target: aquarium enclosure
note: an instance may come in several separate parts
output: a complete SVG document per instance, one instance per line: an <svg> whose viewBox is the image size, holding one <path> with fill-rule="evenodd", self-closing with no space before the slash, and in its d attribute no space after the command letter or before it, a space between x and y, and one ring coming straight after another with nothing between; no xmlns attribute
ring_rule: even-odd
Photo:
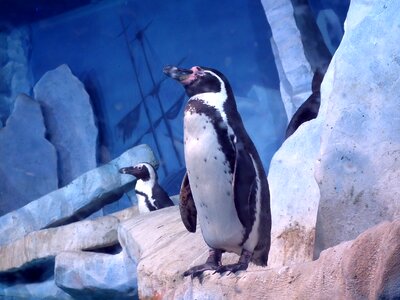
<svg viewBox="0 0 400 300"><path fill-rule="evenodd" d="M159 183L170 196L178 195L185 172L183 113L189 97L185 91L163 73L164 66L172 65L188 69L194 66L210 67L219 70L229 79L243 123L257 149L267 174L273 156L285 140L304 122L315 118L318 114L321 82L344 33L344 24L350 1L306 0L225 0L163 1L115 0L0 0L0 228L0 248L33 234L40 234L44 230L61 230L78 222L90 222L109 215L120 213L137 205L133 178L118 173L118 169L134 163L149 162L156 168ZM14 266L0 266L0 297L17 297L60 299L78 299L87 295L71 286L54 283L54 271L56 252L35 257L34 262L27 259ZM97 254L119 256L108 265L132 263L123 255L115 236L113 241L82 247ZM136 286L130 289L122 283L117 287L101 287L93 294L106 299L120 299L136 297ZM125 270L131 278L136 285L136 270ZM103 285L112 280L114 270L103 278ZM98 272L99 264L87 265ZM303 105L307 100L312 109ZM65 233L66 239L76 239Z"/></svg>

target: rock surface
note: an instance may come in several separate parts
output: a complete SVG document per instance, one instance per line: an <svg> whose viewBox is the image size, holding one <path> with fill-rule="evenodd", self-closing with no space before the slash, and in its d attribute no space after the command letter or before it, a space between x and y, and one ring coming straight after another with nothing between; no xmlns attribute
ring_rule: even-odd
<svg viewBox="0 0 400 300"><path fill-rule="evenodd" d="M311 93L311 83L313 74L310 64L306 58L301 38L301 33L296 24L293 6L290 0L279 0L275 1L263 0L261 2L263 6L269 23L271 27L272 35L271 43L280 80L280 88L282 98L289 121L295 112Z"/></svg>
<svg viewBox="0 0 400 300"><path fill-rule="evenodd" d="M320 138L320 127L315 120L304 124L288 139L284 143L274 156L272 160L268 176L270 191L272 224L271 239L271 247L269 261L270 267L277 267L297 263L311 261L313 257L315 230L320 194L318 185L314 177L314 165L319 152Z"/></svg>
<svg viewBox="0 0 400 300"><path fill-rule="evenodd" d="M4 128L0 129L0 176L2 179L0 182L0 216L19 208L40 197L58 188L57 171L57 158L55 149L45 137L46 130L40 106L37 102L26 95L20 94L15 101L14 109ZM46 163L44 164L42 158L46 157Z"/></svg>
<svg viewBox="0 0 400 300"><path fill-rule="evenodd" d="M74 300L71 296L55 285L54 278L50 278L42 282L30 283L20 283L10 286L2 285L0 282L0 299L9 300L19 299L40 300Z"/></svg>
<svg viewBox="0 0 400 300"><path fill-rule="evenodd" d="M400 296L400 287L398 283L400 279L400 238L400 221L385 222L365 232L354 241L346 242L324 251L317 261L272 269L250 265L246 272L221 276L207 272L201 284L198 279L183 278L182 274L186 269L195 264L203 263L207 255L207 248L198 229L195 234L188 233L180 220L178 208L173 207L150 213L122 223L119 230L120 242L131 257L138 260L138 287L140 299L379 299L392 299ZM238 256L233 254L225 255L229 258L222 259L224 263L237 260Z"/></svg>
<svg viewBox="0 0 400 300"><path fill-rule="evenodd" d="M34 97L42 106L50 141L57 148L58 160L59 179L60 187L64 186L82 174L96 167L96 157L97 137L98 131L94 120L94 116L89 97L83 85L72 73L67 65L62 65L57 68L44 74L34 87Z"/></svg>
<svg viewBox="0 0 400 300"><path fill-rule="evenodd" d="M16 240L31 232L48 227L64 224L81 219L96 211L108 203L118 200L126 188L132 186L134 180L134 176L122 176L117 170L128 165L134 165L140 162L148 162L155 165L157 164L151 149L146 145L139 145L125 152L120 156L107 164L86 173L76 179L70 184L65 187L50 193L36 200L17 210L0 217L0 246Z"/></svg>
<svg viewBox="0 0 400 300"><path fill-rule="evenodd" d="M322 250L343 241L352 239L365 230L384 220L392 220L400 216L400 133L400 97L398 93L400 86L398 75L400 71L400 54L397 40L391 37L400 35L400 20L397 13L400 8L400 2L392 1L367 1L360 0L351 2L345 25L345 34L330 66L326 84L331 86L323 91L322 100L328 112L324 118L321 136L321 145L318 162L315 172L320 189L321 199L319 205L316 234L316 256Z"/></svg>
<svg viewBox="0 0 400 300"><path fill-rule="evenodd" d="M0 296L15 297L33 299L72 299L72 297L54 284L54 259L68 250L78 250L89 249L93 251L111 251L109 245L118 245L117 232L119 222L129 219L139 214L137 207L132 207L109 216L102 217L95 220L79 222L57 228L47 229L31 233L25 237L9 245L0 247L0 254L2 258L0 262ZM136 265L132 265L132 261L123 254L115 255L109 255L98 253L86 252L88 259L87 264L90 265L96 262L106 261L108 273L104 270L99 274L105 278L110 274L119 275L119 284L112 282L109 286L115 288L108 291L108 296L117 295L119 300L126 296L130 297L136 286ZM88 283L89 276L83 275L84 267L80 267L79 271L67 269L68 274L62 273L64 279L70 274L79 275L86 278ZM132 289L125 286L128 281ZM120 293L114 289L120 287ZM86 290L82 290L77 293L85 293ZM100 260L96 258L106 258ZM102 291L107 293L104 289Z"/></svg>
<svg viewBox="0 0 400 300"><path fill-rule="evenodd" d="M74 250L84 250L101 248L110 246L117 243L117 231L119 220L115 217L111 216L107 216L95 220L83 221L55 228L51 228L33 232L7 245L0 247L0 272L12 272L18 269L31 267L33 264L51 260L58 254L63 251Z"/></svg>
<svg viewBox="0 0 400 300"><path fill-rule="evenodd" d="M0 115L0 119L3 123L8 118L12 110L16 97L21 93L29 94L32 87L32 81L28 64L30 52L30 28L22 26L9 31L2 27L2 32L0 32Z"/></svg>
<svg viewBox="0 0 400 300"><path fill-rule="evenodd" d="M273 158L268 176L271 190L272 228L273 245L270 258L272 266L309 261L322 250L344 241L353 239L364 230L386 219L390 220L400 215L398 198L399 194L399 186L397 182L399 166L398 154L399 144L399 101L394 91L399 88L394 76L399 70L399 64L390 62L387 66L382 63L387 59L395 59L397 51L394 41L386 42L388 34L381 34L386 30L391 30L398 21L394 14L398 4L393 3L385 9L382 0L373 4L360 1L352 2L346 22L347 31L328 69L321 87L321 107L317 118L301 126L282 146ZM355 64L360 64L362 71L352 68ZM290 239L281 239L289 233ZM371 39L377 40L372 48ZM364 57L369 57L369 61L363 61ZM355 49L354 43L361 45ZM317 237L312 237L314 230Z"/></svg>
<svg viewBox="0 0 400 300"><path fill-rule="evenodd" d="M134 299L137 292L136 265L134 261L126 255L123 250L119 253L114 255L100 253L86 252L64 252L56 256L55 271L55 281L56 285L76 299L128 299Z"/></svg>

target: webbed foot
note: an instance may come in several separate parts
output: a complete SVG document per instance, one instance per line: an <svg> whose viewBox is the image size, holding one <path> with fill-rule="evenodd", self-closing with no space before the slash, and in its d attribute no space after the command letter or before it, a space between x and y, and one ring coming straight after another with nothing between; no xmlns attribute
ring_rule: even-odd
<svg viewBox="0 0 400 300"><path fill-rule="evenodd" d="M209 252L209 256L206 262L203 264L196 266L193 267L183 273L185 277L190 275L192 279L196 277L198 277L201 282L203 277L204 276L202 276L205 271L210 270L216 270L221 266L221 262L222 250L216 249L210 249Z"/></svg>
<svg viewBox="0 0 400 300"><path fill-rule="evenodd" d="M217 270L219 266L219 265L211 263L206 263L201 265L195 266L193 267L183 273L183 277L184 275L185 277L190 275L192 277L190 278L200 277L203 273L204 272L208 270Z"/></svg>
<svg viewBox="0 0 400 300"><path fill-rule="evenodd" d="M221 274L226 272L235 273L239 271L246 270L248 266L248 264L238 262L238 263L235 264L223 265L217 268L214 273L219 273Z"/></svg>
<svg viewBox="0 0 400 300"><path fill-rule="evenodd" d="M247 269L252 256L252 252L243 249L239 260L237 264L222 265L217 268L214 273L219 273L221 274L226 272L235 273L239 271L242 271Z"/></svg>

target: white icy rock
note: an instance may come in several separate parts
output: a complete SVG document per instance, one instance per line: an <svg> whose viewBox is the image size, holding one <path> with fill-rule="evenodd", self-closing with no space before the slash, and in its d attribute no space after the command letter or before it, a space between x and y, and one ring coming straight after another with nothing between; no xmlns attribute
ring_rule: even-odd
<svg viewBox="0 0 400 300"><path fill-rule="evenodd" d="M328 69L321 87L321 108L317 118L301 126L298 131L287 140L273 158L268 176L271 190L272 228L272 243L270 259L271 265L282 265L310 260L322 250L346 240L351 240L363 231L386 219L394 219L400 215L399 188L398 182L400 166L399 152L400 146L400 102L397 91L400 87L397 79L400 69L398 49L393 34L400 33L400 19L396 16L400 3L385 4L383 0L376 3L361 1L352 2L346 23L346 33ZM312 230L316 231L315 244L312 235Z"/></svg>
<svg viewBox="0 0 400 300"><path fill-rule="evenodd" d="M316 255L320 251L343 241L352 239L368 228L384 220L390 220L400 217L400 97L399 92L400 56L398 40L394 37L400 36L400 19L397 14L400 9L400 2L380 0L376 1L356 0L351 2L345 25L345 34L331 64L329 83L332 87L323 93L323 104L328 112L322 127L319 161L316 167L316 178L320 188L321 198L318 215L316 237Z"/></svg>
<svg viewBox="0 0 400 300"><path fill-rule="evenodd" d="M275 1L265 0L261 0L272 32L272 38L271 42L280 80L280 86L282 98L286 110L288 121L300 106L308 97L311 93L311 83L313 75L310 64L307 60L301 38L301 34L296 24L293 7L290 0L279 0Z"/></svg>

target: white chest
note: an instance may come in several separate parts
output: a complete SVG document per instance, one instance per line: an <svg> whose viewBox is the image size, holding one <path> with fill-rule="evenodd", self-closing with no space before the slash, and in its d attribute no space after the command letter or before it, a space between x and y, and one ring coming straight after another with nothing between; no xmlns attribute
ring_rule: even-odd
<svg viewBox="0 0 400 300"><path fill-rule="evenodd" d="M141 213L145 213L150 212L150 211L147 205L146 200L150 202L150 204L154 205L154 200L152 197L152 184L148 181L146 181L138 180L135 187L137 199L138 199L138 204L139 212Z"/></svg>
<svg viewBox="0 0 400 300"><path fill-rule="evenodd" d="M185 112L184 120L185 160L190 184L198 214L198 219L202 230L203 236L208 245L212 247L240 253L240 249L239 245L243 237L243 227L238 218L234 201L232 184L233 176L226 158L218 139L215 128L208 116L204 114L191 113ZM225 139L230 139L227 135Z"/></svg>

